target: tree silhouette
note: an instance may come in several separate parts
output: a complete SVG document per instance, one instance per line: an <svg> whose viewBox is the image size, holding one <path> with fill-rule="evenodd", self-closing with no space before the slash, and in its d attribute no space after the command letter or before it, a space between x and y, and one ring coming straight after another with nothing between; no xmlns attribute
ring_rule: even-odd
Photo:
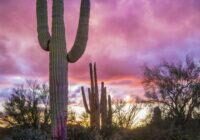
<svg viewBox="0 0 200 140"><path fill-rule="evenodd" d="M50 115L49 108L49 92L48 86L44 84L42 85L39 84L35 81L27 81L26 84L21 85L17 87L13 88L13 91L8 101L7 100L4 107L5 109L5 117L2 119L7 122L12 126L16 126L17 125L25 127L32 127L36 128L40 127L44 127L49 124Z"/></svg>
<svg viewBox="0 0 200 140"><path fill-rule="evenodd" d="M137 104L132 104L134 103L129 104L128 102L121 100L119 100L115 102L113 114L113 122L117 127L124 128L129 128L129 129L133 127L133 125L138 121L136 121L138 113L139 113L140 109L139 105Z"/></svg>
<svg viewBox="0 0 200 140"><path fill-rule="evenodd" d="M197 63L191 58L187 56L185 62L183 63L172 63L164 62L160 65L157 66L153 68L146 67L144 74L144 82L143 80L144 88L146 93L146 97L151 101L155 102L160 103L167 109L167 117L172 118L174 119L176 124L179 125L184 125L188 120L192 118L192 113L194 112L195 108L199 109L200 105L200 65Z"/></svg>

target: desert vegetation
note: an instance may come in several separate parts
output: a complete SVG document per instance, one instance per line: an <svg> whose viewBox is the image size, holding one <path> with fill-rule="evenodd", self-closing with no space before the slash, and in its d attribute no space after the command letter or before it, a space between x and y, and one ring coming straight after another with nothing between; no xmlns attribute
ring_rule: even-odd
<svg viewBox="0 0 200 140"><path fill-rule="evenodd" d="M14 82L21 78L20 76L13 77L15 71L26 76L31 79L8 88L10 92L2 90L7 84L0 83L0 93L9 93L2 102L2 110L0 113L0 139L3 140L200 140L200 62L188 55L184 60L179 61L175 60L154 62L156 65L145 63L140 64L146 66L142 69L136 61L151 59L152 55L147 53L148 49L141 50L143 41L146 46L151 44L156 51L155 46L164 45L173 47L176 41L180 44L195 46L198 39L195 38L199 32L193 34L189 32L192 28L190 22L195 23L195 30L199 20L194 18L199 15L199 3L192 1L192 7L182 12L191 10L193 14L186 14L187 18L180 20L182 16L178 17L178 12L173 13L176 6L172 6L172 13L167 10L170 9L169 2L155 6L157 2L142 1L142 4L137 1L118 1L107 2L108 6L103 10L101 10L104 1L91 1L94 3L93 8L98 14L90 14L91 5L90 0L81 0L80 11L76 11L79 15L77 29L74 41L70 37L66 38L66 27L64 13L65 7L64 0L52 0L52 4L47 0L36 0L36 16L35 20L38 43L41 49L48 53L49 58L44 61L40 60L42 57L29 48L25 52L23 49L19 49L20 58L15 54L7 53L8 49L3 45L14 46L20 45L25 46L31 41L24 36L19 44L17 35L11 30L4 32L10 37L0 33L0 53L3 52L0 56L0 81L7 80L12 77ZM105 48L89 50L84 60L77 64L86 67L86 63L89 63L88 79L84 79L83 72L79 67L75 69L76 72L71 77L68 75L69 67L69 63L75 63L82 57L89 45L100 47L95 44L99 44ZM48 83L37 81L38 76L35 77L36 73L42 69L42 63L49 61L48 70L44 70L42 79ZM36 70L26 65L23 59L24 54L28 60L34 61L34 66L39 66ZM134 87L136 84L140 85L144 90L132 88L131 92L137 92L137 95L121 89L121 87L126 88ZM70 84L79 89L73 92L74 96L69 96L71 91ZM126 6L125 12L129 15L126 22L121 4ZM70 22L69 27L75 23L73 15L68 16ZM97 61L104 65L103 69L97 69L97 64L92 62ZM3 9L7 14L0 14L6 19L13 20L11 15L8 19L3 16L8 14L12 11ZM176 21L169 25L166 19L173 19L175 14ZM104 77L99 76L99 70L108 72ZM130 44L138 47L130 50L128 42L134 42ZM52 13L50 19L52 23L50 26L48 17L49 13L49 8ZM187 34L187 39L180 43L179 40L183 39L183 34ZM143 56L131 52L136 51L147 54ZM10 1L2 1L0 6L5 5L10 3ZM11 24L6 21L3 25L11 28ZM97 55L97 51L102 51L98 59L94 59ZM165 9L166 17L162 17L162 9ZM93 33L90 42L88 44L89 33ZM22 23L25 21L21 15L18 19ZM74 42L69 52L67 45L72 43ZM128 4L135 4L135 8L129 7ZM130 94L129 100L123 97ZM73 34L73 28L67 30ZM12 71L12 67L21 67ZM35 45L36 41L34 40L30 46ZM69 11L75 7L72 0L72 7ZM30 55L29 52L34 52L36 55ZM74 75L74 83L70 81ZM119 77L122 79L119 83L117 81ZM4 65L11 68L4 69ZM123 26L130 28L124 30ZM13 38L14 43L8 39ZM52 5L52 10L47 6ZM141 12L144 16L138 16ZM115 90L116 85L120 87ZM103 30L102 34L97 33ZM171 32L177 33L174 36ZM168 38L172 43L167 42ZM182 5L176 9L181 9ZM15 20L14 25L18 25ZM161 38L159 34L164 34ZM160 38L160 42L155 41ZM111 46L116 46L116 50ZM117 92L120 96L113 93ZM108 33L104 32L109 29ZM7 58L12 59L10 62ZM74 101L70 102L73 97ZM30 73L26 73L29 69ZM123 71L127 71L124 75Z"/></svg>
<svg viewBox="0 0 200 140"><path fill-rule="evenodd" d="M132 102L128 102L124 100L112 98L112 102L106 87L102 81L100 90L99 92L97 76L96 65L89 64L89 67L91 88L88 88L88 93L89 103L87 103L86 95L83 87L81 87L80 94L83 100L81 105L86 109L80 116L73 108L69 108L68 113L68 120L64 123L68 125L67 130L69 140L151 140L198 140L200 137L200 121L199 114L200 100L199 87L200 83L199 78L199 64L189 57L187 57L185 62L177 64L164 62L161 64L152 68L145 67L144 72L144 78L143 83L146 93L144 99L136 99ZM7 134L13 140L29 139L33 140L36 139L51 139L50 130L50 126L51 122L50 118L51 112L49 101L49 88L47 84L41 84L36 81L27 80L27 82L12 89L12 93L10 97L6 102L4 106L5 111L1 113L1 122L7 125L4 129L0 129L5 138ZM142 120L136 120L139 114L143 108L149 108L148 115Z"/></svg>
<svg viewBox="0 0 200 140"><path fill-rule="evenodd" d="M90 116L90 124L91 128L98 130L100 129L100 121L101 123L101 129L107 129L112 126L112 113L111 96L109 95L107 95L107 91L103 81L101 84L101 92L99 92L98 85L97 74L96 69L96 65L95 63L93 67L91 63L89 64L90 72L90 76L91 86L88 90L89 104L89 108L88 105L84 89L84 87L81 87L81 89L83 100L84 106L86 111ZM102 96L100 96L101 98L99 100L99 93Z"/></svg>
<svg viewBox="0 0 200 140"><path fill-rule="evenodd" d="M68 92L68 78L67 74L68 70L68 63L74 63L81 57L85 50L88 38L88 31L90 11L90 0L82 0L80 10L80 17L78 26L77 35L73 46L69 53L66 50L66 38L65 34L64 13L64 0L56 1L58 0L53 0L52 19L52 32L50 36L48 24L47 0L37 0L36 12L37 14L37 27L38 37L39 43L42 49L49 52L50 63L49 67L50 71L49 80L50 103L51 113L51 134L52 140L60 139L61 140L65 140L67 136L65 122L67 118Z"/></svg>

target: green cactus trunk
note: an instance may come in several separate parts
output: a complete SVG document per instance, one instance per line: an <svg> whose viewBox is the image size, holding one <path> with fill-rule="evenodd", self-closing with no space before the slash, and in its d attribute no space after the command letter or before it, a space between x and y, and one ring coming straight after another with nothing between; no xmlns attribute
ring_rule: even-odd
<svg viewBox="0 0 200 140"><path fill-rule="evenodd" d="M100 120L101 122L101 127L102 129L106 127L111 126L112 122L112 115L111 98L109 94L108 99L107 98L107 92L103 82L102 81L101 88L101 99L99 99L98 83L97 78L96 68L96 64L95 63L93 68L91 63L89 64L90 72L90 76L91 86L89 89L88 87L89 104L89 108L88 106L85 94L84 87L81 87L81 89L83 100L84 106L87 113L90 114L90 125L92 129L100 130Z"/></svg>
<svg viewBox="0 0 200 140"><path fill-rule="evenodd" d="M52 32L52 38L50 44L50 65L49 69L50 73L50 103L52 115L51 113L52 129L51 127L53 135L52 139L62 139L60 138L66 139L66 129L65 127L67 111L67 103L68 91L67 77L68 65L67 60L65 54L66 50L65 31L63 16L59 16L59 13L63 13L63 3L59 3L55 0L53 2L53 11ZM60 7L62 7L60 9L56 9Z"/></svg>
<svg viewBox="0 0 200 140"><path fill-rule="evenodd" d="M80 15L79 24L76 37L75 42L70 52L67 54L66 47L65 31L64 20L64 0L53 0L52 27L52 34L51 37L48 28L47 5L47 0L37 0L37 24L38 38L40 45L42 49L50 52L49 56L50 62L49 70L50 98L51 123L51 130L52 140L66 140L67 138L66 128L67 114L68 92L68 74L67 76L68 68L68 62L72 63L77 61L81 57L85 50L88 37L89 16L90 12L90 0L82 0L81 2Z"/></svg>

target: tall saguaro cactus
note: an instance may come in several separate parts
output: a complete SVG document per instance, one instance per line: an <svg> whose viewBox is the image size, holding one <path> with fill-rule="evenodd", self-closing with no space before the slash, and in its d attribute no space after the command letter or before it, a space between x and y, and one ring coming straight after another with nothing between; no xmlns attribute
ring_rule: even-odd
<svg viewBox="0 0 200 140"><path fill-rule="evenodd" d="M48 25L47 6L47 0L37 0L37 9L36 7L37 15L37 25L38 37L39 43L42 49L49 52L49 56L50 62L49 69L50 99L51 121L51 126L52 140L67 140L66 128L65 123L66 123L67 115L68 91L68 77L67 73L68 69L68 62L73 63L77 61L81 57L85 50L88 38L89 17L90 15L90 0L81 0L80 15L79 23L76 37L75 42L70 52L67 54L66 45L65 31L64 18L64 0L53 0L52 21L52 32L50 36Z"/></svg>
<svg viewBox="0 0 200 140"><path fill-rule="evenodd" d="M106 87L105 87L103 82L102 81L101 88L101 99L99 99L99 95L97 79L96 66L96 64L95 63L93 68L91 63L89 64L90 70L90 76L91 86L89 89L88 87L89 107L88 106L84 89L84 87L81 87L81 89L83 100L84 105L87 113L90 114L90 126L94 129L100 130L100 121L101 119L102 128L105 128L106 126L110 126L112 122L112 115L111 102L111 98L109 94L108 98L107 100L107 96Z"/></svg>

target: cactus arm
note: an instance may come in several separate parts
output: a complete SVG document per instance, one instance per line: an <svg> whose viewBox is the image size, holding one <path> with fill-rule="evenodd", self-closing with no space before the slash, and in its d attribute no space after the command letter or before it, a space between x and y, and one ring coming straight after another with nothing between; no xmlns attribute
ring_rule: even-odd
<svg viewBox="0 0 200 140"><path fill-rule="evenodd" d="M90 87L89 89L88 87L89 100L90 111L93 111L94 110L93 103L94 105L93 101L93 97L91 91Z"/></svg>
<svg viewBox="0 0 200 140"><path fill-rule="evenodd" d="M103 86L102 88L101 99L101 117L102 129L106 128L107 124L108 126L107 121L108 116L107 109L107 96L106 87Z"/></svg>
<svg viewBox="0 0 200 140"><path fill-rule="evenodd" d="M95 96L94 94L95 98L95 100L94 98L96 105L95 104L96 109L96 117L97 129L101 128L100 127L100 103L99 99L98 86L97 77L96 66L96 62L94 65L94 79L95 93L94 92Z"/></svg>
<svg viewBox="0 0 200 140"><path fill-rule="evenodd" d="M90 113L90 111L88 107L88 105L86 99L84 88L85 87L81 87L82 97L83 97L83 101L85 108L86 112L89 113Z"/></svg>
<svg viewBox="0 0 200 140"><path fill-rule="evenodd" d="M75 42L71 50L67 55L68 62L73 63L77 61L83 54L85 50L88 38L89 23L90 11L90 0L82 0L81 3L80 12L80 16L78 28L76 36Z"/></svg>
<svg viewBox="0 0 200 140"><path fill-rule="evenodd" d="M48 27L48 23L47 6L47 0L37 0L36 6L37 20L37 27L38 37L39 43L42 49L48 51L49 49L49 45L51 37L49 31Z"/></svg>
<svg viewBox="0 0 200 140"><path fill-rule="evenodd" d="M94 72L93 70L94 74L94 87L95 99L94 99L96 103L96 107L98 111L100 109L99 104L99 98L98 87L97 76L96 67L96 63L94 63L94 70L93 68Z"/></svg>
<svg viewBox="0 0 200 140"><path fill-rule="evenodd" d="M96 62L94 65L94 81L95 91L96 97L97 103L99 99L98 90L98 86L97 77L96 66Z"/></svg>
<svg viewBox="0 0 200 140"><path fill-rule="evenodd" d="M107 116L108 126L111 127L112 125L112 116L113 112L112 114L112 108L111 97L112 96L108 95L108 118Z"/></svg>
<svg viewBox="0 0 200 140"><path fill-rule="evenodd" d="M101 91L100 104L100 111L102 114L103 108L102 109L103 104L104 94L103 95L104 91L104 82L102 82L101 85Z"/></svg>
<svg viewBox="0 0 200 140"><path fill-rule="evenodd" d="M108 109L111 114L112 112L112 108L111 97L112 96L108 95Z"/></svg>
<svg viewBox="0 0 200 140"><path fill-rule="evenodd" d="M95 105L94 98L94 94L92 93L90 88L88 88L89 99L90 109L90 126L93 128L95 128L96 124L94 123L96 122L95 119L96 121L95 116Z"/></svg>
<svg viewBox="0 0 200 140"><path fill-rule="evenodd" d="M107 99L107 89L108 88L104 87L104 96L105 100L104 98L105 102L105 108L106 115L107 117L107 112L108 108L107 110L107 105L109 101L109 99Z"/></svg>
<svg viewBox="0 0 200 140"><path fill-rule="evenodd" d="M92 95L95 91L94 90L94 83L93 72L92 63L89 64L90 71L90 75L91 89L91 90Z"/></svg>

